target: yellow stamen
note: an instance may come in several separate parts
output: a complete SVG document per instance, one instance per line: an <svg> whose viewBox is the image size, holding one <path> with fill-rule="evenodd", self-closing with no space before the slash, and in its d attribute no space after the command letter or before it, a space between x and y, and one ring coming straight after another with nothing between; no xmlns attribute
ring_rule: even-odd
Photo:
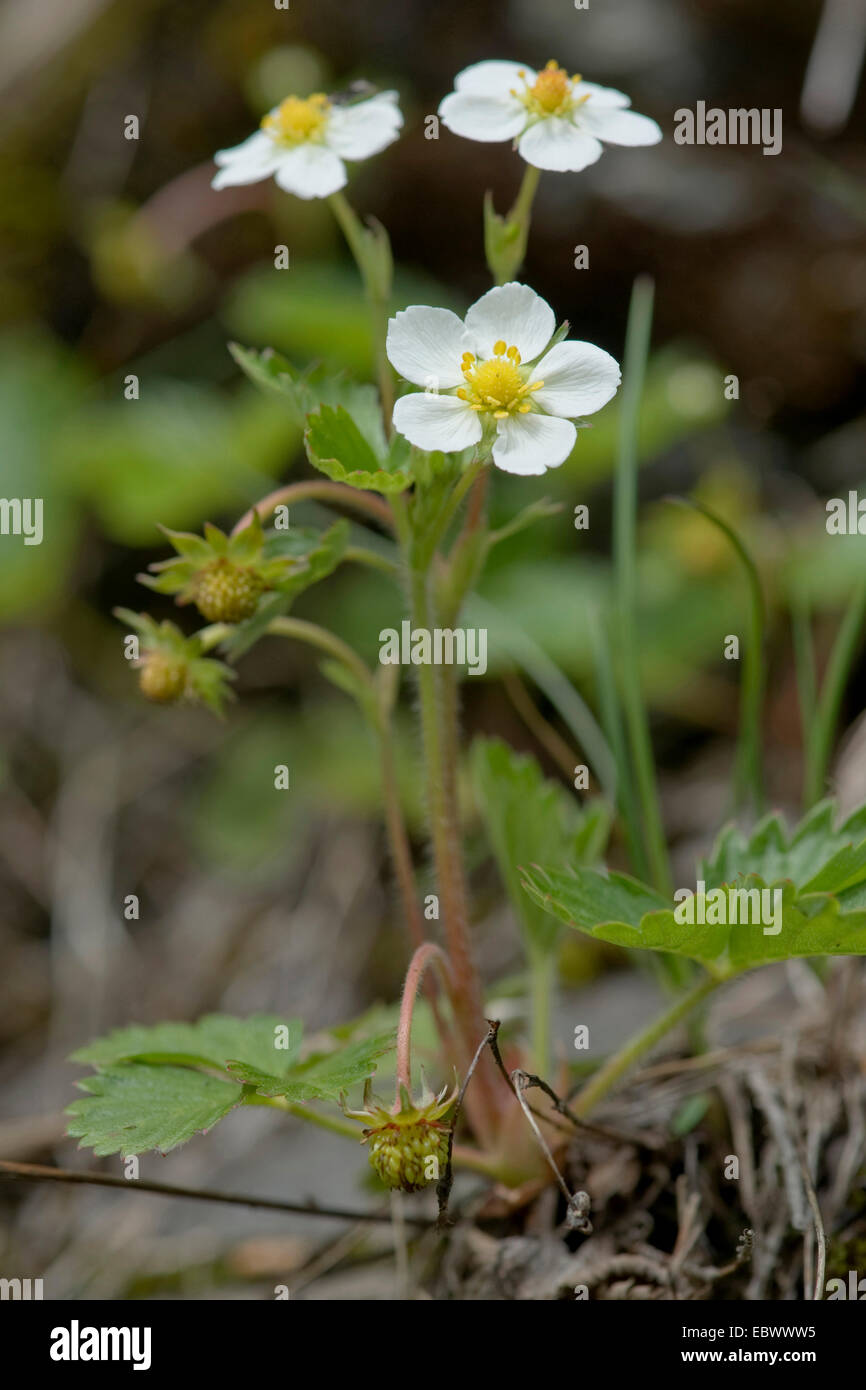
<svg viewBox="0 0 866 1390"><path fill-rule="evenodd" d="M281 144L294 145L310 142L320 142L326 126L331 104L324 93L316 93L305 99L289 95L274 112L264 117L260 127Z"/></svg>
<svg viewBox="0 0 866 1390"><path fill-rule="evenodd" d="M519 351L515 345L507 346L503 338L493 344L494 356L478 363L472 354L464 353L462 363L462 372L467 384L455 393L475 411L492 415L494 419L504 419L515 413L526 413L532 408L525 397L542 386L543 382L527 382L518 368L521 360Z"/></svg>
<svg viewBox="0 0 866 1390"><path fill-rule="evenodd" d="M574 97L574 89L581 80L579 73L572 77L552 58L536 76L534 83L530 88L525 72L518 73L525 83L523 91L512 92L526 107L529 113L535 117L565 116L577 105L588 99Z"/></svg>

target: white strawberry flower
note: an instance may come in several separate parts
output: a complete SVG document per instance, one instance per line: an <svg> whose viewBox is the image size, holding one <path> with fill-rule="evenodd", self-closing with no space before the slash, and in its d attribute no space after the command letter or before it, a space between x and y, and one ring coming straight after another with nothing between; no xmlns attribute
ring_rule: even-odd
<svg viewBox="0 0 866 1390"><path fill-rule="evenodd" d="M236 147L217 152L213 159L219 167L211 185L218 190L231 185L255 183L273 175L280 188L303 199L325 198L343 188L348 180L344 160L363 160L379 152L396 140L403 123L396 91L387 91L351 104L339 104L320 92L306 98L288 97L263 118L260 129Z"/></svg>
<svg viewBox="0 0 866 1390"><path fill-rule="evenodd" d="M464 321L447 309L414 305L389 320L386 349L389 360L400 375L426 391L401 396L394 407L393 427L413 444L426 451L458 452L487 440L495 465L507 472L531 476L561 465L572 451L578 434L572 418L596 412L614 396L620 382L620 366L607 352L585 341L552 341L556 326L553 309L529 286L511 282L488 291L468 311Z"/></svg>
<svg viewBox="0 0 866 1390"><path fill-rule="evenodd" d="M579 171L596 162L602 154L602 142L630 146L652 145L662 140L662 131L654 120L630 111L630 98L617 90L585 81L579 74L571 76L552 59L540 73L517 62L490 60L467 67L455 78L455 90L440 103L439 114L445 126L456 135L482 142L513 140L521 157L536 168L557 171Z"/></svg>

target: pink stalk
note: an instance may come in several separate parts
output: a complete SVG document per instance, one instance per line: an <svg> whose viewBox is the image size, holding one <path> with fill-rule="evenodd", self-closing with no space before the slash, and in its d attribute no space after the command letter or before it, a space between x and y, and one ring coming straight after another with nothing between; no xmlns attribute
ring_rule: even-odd
<svg viewBox="0 0 866 1390"><path fill-rule="evenodd" d="M420 984L427 966L435 960L441 971L446 989L450 990L451 985L448 959L440 947L434 943L426 942L414 952L408 968L402 995L397 1037L396 1094L394 1106L394 1114L400 1109L401 1100L400 1093L402 1086L409 1092L411 1085L411 1032L415 1002Z"/></svg>

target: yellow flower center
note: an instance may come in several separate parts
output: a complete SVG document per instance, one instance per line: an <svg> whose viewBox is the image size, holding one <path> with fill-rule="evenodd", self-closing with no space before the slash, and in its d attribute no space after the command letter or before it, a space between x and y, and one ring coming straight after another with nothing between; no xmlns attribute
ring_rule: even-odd
<svg viewBox="0 0 866 1390"><path fill-rule="evenodd" d="M260 126L277 141L289 145L320 141L323 135L331 105L326 95L322 93L316 93L305 99L289 95L274 112L264 117Z"/></svg>
<svg viewBox="0 0 866 1390"><path fill-rule="evenodd" d="M589 99L589 93L579 96L574 94L582 80L581 74L570 75L554 60L550 60L539 74L531 87L527 84L525 72L519 73L525 84L522 91L512 90L512 94L522 101L530 113L538 117L564 116Z"/></svg>
<svg viewBox="0 0 866 1390"><path fill-rule="evenodd" d="M492 414L496 419L506 418L513 413L528 413L531 408L527 395L541 388L544 381L528 382L519 369L521 358L516 346L506 346L504 339L494 343L494 357L478 363L474 355L468 351L463 354L461 368L467 386L459 388L456 394L475 411Z"/></svg>

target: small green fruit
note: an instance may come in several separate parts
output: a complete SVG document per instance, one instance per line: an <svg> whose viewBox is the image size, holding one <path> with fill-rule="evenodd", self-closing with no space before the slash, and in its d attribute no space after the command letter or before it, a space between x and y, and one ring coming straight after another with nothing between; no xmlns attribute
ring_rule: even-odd
<svg viewBox="0 0 866 1390"><path fill-rule="evenodd" d="M205 567L195 576L193 591L194 602L204 618L210 622L238 623L253 615L264 587L263 582L255 570L237 565L222 556Z"/></svg>
<svg viewBox="0 0 866 1390"><path fill-rule="evenodd" d="M369 1143L369 1162L384 1184L390 1188L411 1192L421 1189L444 1172L447 1159L448 1126L421 1119L414 1123L389 1122L366 1132Z"/></svg>
<svg viewBox="0 0 866 1390"><path fill-rule="evenodd" d="M375 1100L368 1080L364 1093L364 1109L357 1111L349 1110L343 1101L344 1113L353 1118L371 1122L363 1131L363 1141L369 1145L369 1162L383 1183L389 1188L413 1192L439 1180L447 1167L450 1126L444 1119L456 1100L456 1088L448 1094L447 1089L435 1096L426 1085L418 1102L414 1102L405 1086L398 1087L398 1098L389 1110Z"/></svg>
<svg viewBox="0 0 866 1390"><path fill-rule="evenodd" d="M144 655L139 675L139 686L146 698L154 702L165 704L172 703L180 699L184 693L187 679L187 670L185 662L155 648Z"/></svg>

